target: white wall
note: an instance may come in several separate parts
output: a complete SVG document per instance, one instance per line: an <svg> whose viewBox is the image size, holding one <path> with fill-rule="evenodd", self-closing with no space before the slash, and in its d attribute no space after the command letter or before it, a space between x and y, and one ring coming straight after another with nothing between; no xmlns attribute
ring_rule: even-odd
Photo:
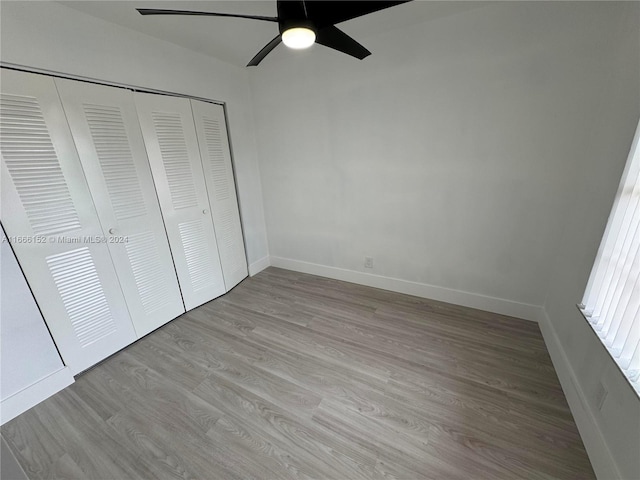
<svg viewBox="0 0 640 480"><path fill-rule="evenodd" d="M572 409L584 409L587 415L593 416L602 436L609 449L621 479L640 479L640 401L599 340L577 309L575 304L580 302L593 264L640 116L640 4L636 2L606 9L618 10L618 15L610 25L593 26L598 38L591 41L591 45L598 44L608 54L589 59L597 63L603 76L595 107L589 117L588 136L583 147L588 153L568 165L574 173L573 187L567 190L566 202L570 212L557 236L558 249L554 257L545 307L553 332L567 359L579 399L573 398ZM609 392L600 410L597 400L601 387Z"/></svg>
<svg viewBox="0 0 640 480"><path fill-rule="evenodd" d="M601 63L610 52L605 38L624 14L617 5L500 2L489 6L359 40L374 53L362 62L315 45L308 54L279 54L251 72L270 255L355 271L360 271L539 306L544 302L556 244L571 207L569 191L575 183L575 167L590 151L586 145L591 135L591 116L600 108L602 90L613 74ZM364 270L364 256L374 256L374 270Z"/></svg>
<svg viewBox="0 0 640 480"><path fill-rule="evenodd" d="M227 102L231 137L238 187L238 192L249 263L262 259L268 254L250 96L247 72L243 69L101 20L53 2L3 1L1 7L1 61L115 82L197 96Z"/></svg>
<svg viewBox="0 0 640 480"><path fill-rule="evenodd" d="M0 247L0 268L1 272L0 283L0 337L1 352L0 399L3 400L60 369L64 366L24 277L8 242L2 240Z"/></svg>
<svg viewBox="0 0 640 480"><path fill-rule="evenodd" d="M4 423L73 382L71 374L64 366L35 301L9 244L5 239L4 232L0 230L1 243L0 248L0 425Z"/></svg>

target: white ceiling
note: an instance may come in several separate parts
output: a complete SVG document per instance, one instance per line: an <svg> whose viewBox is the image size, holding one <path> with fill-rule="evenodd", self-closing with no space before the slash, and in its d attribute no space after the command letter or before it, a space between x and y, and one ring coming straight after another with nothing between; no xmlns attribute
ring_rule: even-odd
<svg viewBox="0 0 640 480"><path fill-rule="evenodd" d="M252 20L216 17L168 16L149 17L139 15L134 8L156 8L205 11L271 16L276 16L276 0L248 1L244 0L226 1L183 0L167 1L143 0L139 1L125 0L72 0L58 2L69 7L93 16L225 61L238 66L244 66L261 48L278 34L277 24ZM486 2L446 1L413 1L342 23L340 28L366 46L364 39L373 34L424 22L482 6Z"/></svg>

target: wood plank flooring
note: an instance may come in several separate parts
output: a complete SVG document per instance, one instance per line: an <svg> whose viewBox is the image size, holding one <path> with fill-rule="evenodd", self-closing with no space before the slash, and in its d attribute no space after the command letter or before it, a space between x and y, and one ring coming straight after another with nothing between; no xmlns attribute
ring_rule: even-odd
<svg viewBox="0 0 640 480"><path fill-rule="evenodd" d="M77 378L76 383L3 426L0 433L30 478L127 479L302 479L586 479L595 478L536 323L270 267L224 296L183 315Z"/></svg>

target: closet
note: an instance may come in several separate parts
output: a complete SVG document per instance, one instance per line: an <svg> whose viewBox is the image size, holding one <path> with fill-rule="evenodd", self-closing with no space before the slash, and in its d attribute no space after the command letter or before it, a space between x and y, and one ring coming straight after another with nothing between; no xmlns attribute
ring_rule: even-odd
<svg viewBox="0 0 640 480"><path fill-rule="evenodd" d="M75 375L183 313L227 292L248 275L223 106L167 95L134 92L126 89L3 69L0 102L0 148L2 156L2 224L65 363Z"/></svg>
<svg viewBox="0 0 640 480"><path fill-rule="evenodd" d="M3 70L0 99L1 200L1 219L7 235L64 361L75 375L137 339L106 242L93 241L104 236L53 79L42 76Z"/></svg>
<svg viewBox="0 0 640 480"><path fill-rule="evenodd" d="M176 246L174 258L186 308L190 309L208 299L231 289L247 276L247 265L244 249L223 106L184 98L135 93L135 101L157 190L159 194L170 244Z"/></svg>
<svg viewBox="0 0 640 480"><path fill-rule="evenodd" d="M107 237L107 244L137 335L143 336L184 312L183 305L159 206L132 98L132 92L122 89L62 79L55 80L88 184L93 197L99 220Z"/></svg>
<svg viewBox="0 0 640 480"><path fill-rule="evenodd" d="M191 309L225 292L225 286L201 159L189 99L136 93L135 100L154 178L164 214L168 238L173 250L176 269L181 285L186 308Z"/></svg>

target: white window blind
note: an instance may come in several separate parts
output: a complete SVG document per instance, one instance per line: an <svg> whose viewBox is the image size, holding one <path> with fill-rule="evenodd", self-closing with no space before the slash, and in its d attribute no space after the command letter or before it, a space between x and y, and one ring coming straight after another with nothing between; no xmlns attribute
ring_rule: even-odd
<svg viewBox="0 0 640 480"><path fill-rule="evenodd" d="M583 313L635 390L640 396L640 144L640 124L639 122L627 162L616 197L586 290L580 307Z"/></svg>

